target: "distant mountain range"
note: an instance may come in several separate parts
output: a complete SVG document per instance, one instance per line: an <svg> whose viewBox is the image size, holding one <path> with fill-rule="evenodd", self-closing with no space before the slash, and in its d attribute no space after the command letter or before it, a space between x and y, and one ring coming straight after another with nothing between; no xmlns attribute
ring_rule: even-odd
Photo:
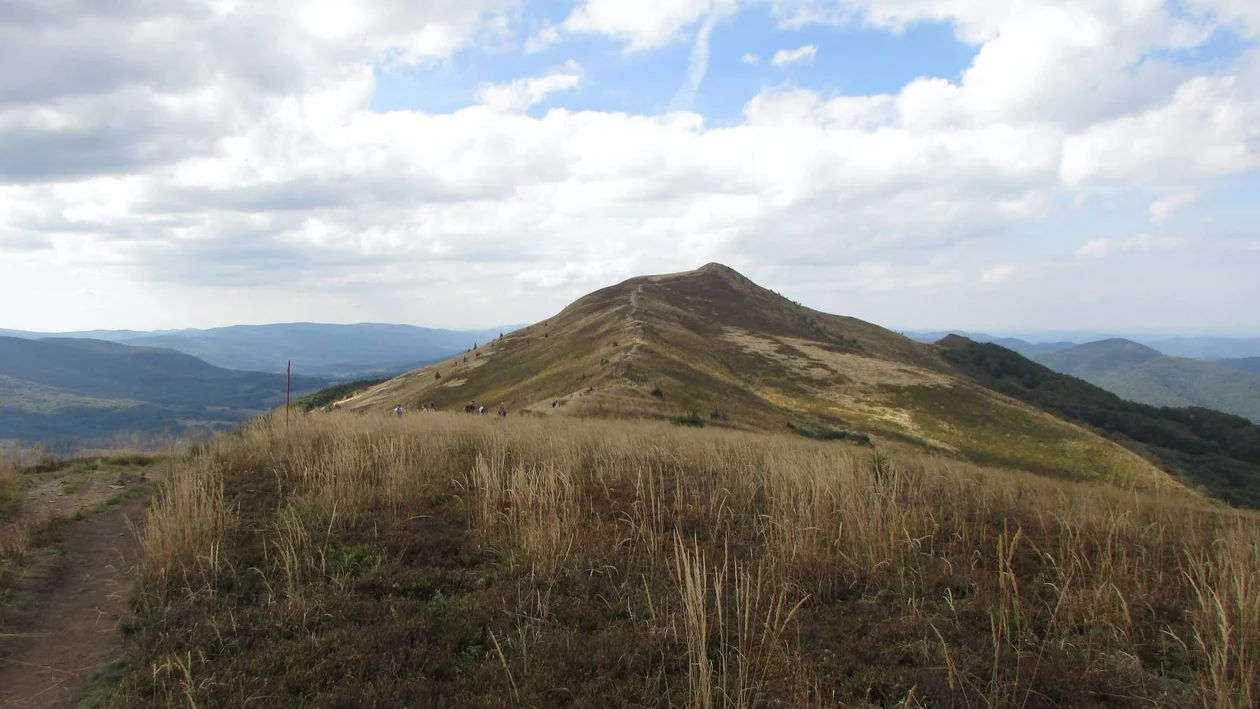
<svg viewBox="0 0 1260 709"><path fill-rule="evenodd" d="M288 361L292 360L295 372L342 380L395 374L466 350L515 327L462 331L374 323L350 324L289 323L283 324L235 326L201 330L194 329L145 332L128 330L114 331L101 330L55 334L0 330L0 335L29 339L56 337L112 341L129 345L166 348L197 357L217 366L232 369L279 373L284 372Z"/></svg>
<svg viewBox="0 0 1260 709"><path fill-rule="evenodd" d="M1228 359L1215 360L1216 364L1230 368L1239 371L1260 374L1260 357L1250 357L1246 358Z"/></svg>
<svg viewBox="0 0 1260 709"><path fill-rule="evenodd" d="M936 342L950 334L962 336L975 342L997 344L1027 356L1063 350L1082 344L1114 339L1124 339L1142 344L1168 356L1212 360L1247 358L1260 358L1260 338L1200 337L1172 337L1164 335L1123 335L1103 333L1063 332L1033 333L1017 336L1002 336L958 330L946 331L909 331L902 334L918 341L928 343Z"/></svg>
<svg viewBox="0 0 1260 709"><path fill-rule="evenodd" d="M987 343L996 344L1026 356L1059 351L1074 347L1079 343L1070 341L1031 342L1022 339L1011 337L1000 337L979 333L975 333L964 331L916 331L904 333L910 338L923 343L936 343L950 335L957 335L978 343Z"/></svg>
<svg viewBox="0 0 1260 709"><path fill-rule="evenodd" d="M285 402L285 375L224 369L186 354L162 348L132 346L102 340L71 338L30 339L0 336L0 440L27 442L60 441L82 441L122 432L154 434L168 431L177 435L189 429L223 430ZM317 390L330 382L325 378L294 376L293 396Z"/></svg>
<svg viewBox="0 0 1260 709"><path fill-rule="evenodd" d="M1028 356L1056 371L1078 377L1129 400L1159 406L1199 406L1242 416L1253 421L1260 421L1260 375L1224 366L1218 363L1182 357L1170 357L1150 347L1124 339L1109 339L1054 352Z"/></svg>
<svg viewBox="0 0 1260 709"><path fill-rule="evenodd" d="M1260 357L1214 358L1223 353L1245 353L1260 347L1260 340L1203 337L1154 340L1149 344L1122 338L1108 338L1082 344L1063 341L1035 342L1009 337L997 337L981 333L953 332L977 343L995 344L1020 354L1057 372L1077 377L1131 401L1153 405L1178 407L1195 406L1217 410L1260 422ZM919 341L939 341L943 335L939 332L915 332L908 335ZM1170 355L1153 344L1181 353L1194 353L1204 359Z"/></svg>

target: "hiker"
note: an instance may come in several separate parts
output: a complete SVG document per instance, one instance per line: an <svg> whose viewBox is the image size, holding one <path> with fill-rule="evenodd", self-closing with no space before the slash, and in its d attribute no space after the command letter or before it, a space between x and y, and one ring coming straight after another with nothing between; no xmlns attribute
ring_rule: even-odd
<svg viewBox="0 0 1260 709"><path fill-rule="evenodd" d="M500 406L498 411L498 415L502 417L506 417L508 414L506 409L504 406Z"/></svg>
<svg viewBox="0 0 1260 709"><path fill-rule="evenodd" d="M403 407L401 405L397 405L394 410L396 417L402 418L404 411Z"/></svg>
<svg viewBox="0 0 1260 709"><path fill-rule="evenodd" d="M485 415L487 411L485 405L481 405L478 410L478 414L481 415Z"/></svg>

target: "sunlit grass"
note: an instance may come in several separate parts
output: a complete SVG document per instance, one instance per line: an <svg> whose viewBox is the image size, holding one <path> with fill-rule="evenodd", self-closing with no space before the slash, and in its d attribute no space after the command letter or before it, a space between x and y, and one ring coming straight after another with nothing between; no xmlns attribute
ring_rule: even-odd
<svg viewBox="0 0 1260 709"><path fill-rule="evenodd" d="M502 696L530 706L577 696L588 702L732 706L938 703L977 706L1041 706L1114 701L1180 706L1244 707L1260 697L1260 525L1254 515L1217 509L1173 488L1144 492L977 467L942 458L775 436L654 424L419 414L404 418L340 415L258 421L188 456L149 516L138 623L146 630L143 660L123 678L124 698L170 704L227 705L267 696L267 703L436 701L477 704Z"/></svg>

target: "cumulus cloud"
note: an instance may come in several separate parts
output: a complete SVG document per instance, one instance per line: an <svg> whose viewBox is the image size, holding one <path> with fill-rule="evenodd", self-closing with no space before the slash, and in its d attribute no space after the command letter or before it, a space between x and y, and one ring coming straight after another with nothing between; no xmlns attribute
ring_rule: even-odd
<svg viewBox="0 0 1260 709"><path fill-rule="evenodd" d="M817 53L818 48L817 45L811 44L792 50L780 50L776 52L771 61L771 64L776 67L784 67L792 64L801 63L812 63Z"/></svg>
<svg viewBox="0 0 1260 709"><path fill-rule="evenodd" d="M741 61L742 63L752 65L758 65L760 62L760 58L757 54L747 53L742 56Z"/></svg>
<svg viewBox="0 0 1260 709"><path fill-rule="evenodd" d="M580 65L571 60L565 66L563 71L536 78L517 80L507 84L493 84L480 86L478 96L482 104L496 111L523 111L543 101L549 94L572 90L581 85L582 78Z"/></svg>
<svg viewBox="0 0 1260 709"><path fill-rule="evenodd" d="M1016 271L1016 267L1009 264L1004 264L984 270L981 275L981 282L988 284L1000 284L1009 281Z"/></svg>
<svg viewBox="0 0 1260 709"><path fill-rule="evenodd" d="M640 0L634 3L621 0L583 0L562 23L565 31L577 33L594 33L612 36L624 41L629 51L639 51L661 46L678 38L682 30L696 23L713 10L716 0Z"/></svg>
<svg viewBox="0 0 1260 709"><path fill-rule="evenodd" d="M1151 203L1149 210L1151 220L1158 223L1165 221L1175 212L1180 210L1193 203L1199 196L1197 191L1190 190L1173 193L1160 198Z"/></svg>
<svg viewBox="0 0 1260 709"><path fill-rule="evenodd" d="M524 45L524 51L528 54L535 54L545 51L559 42L561 38L559 30L554 26L548 26L529 38Z"/></svg>
<svg viewBox="0 0 1260 709"><path fill-rule="evenodd" d="M165 309L228 322L248 310L276 320L300 305L304 317L401 320L459 326L530 320L590 289L621 277L721 260L818 294L950 293L997 283L1021 289L1031 271L1018 255L981 253L956 263L909 264L888 254L951 252L972 243L1014 244L1042 220L1064 219L1076 195L1107 193L1136 206L1138 224L1195 209L1191 196L1212 188L1198 179L1251 173L1260 165L1260 50L1215 64L1190 67L1166 58L1197 46L1217 27L1253 32L1253 4L1203 0L1200 15L1132 1L764 0L782 23L854 22L895 32L917 21L947 21L978 50L973 64L956 79L925 76L886 94L855 96L824 88L770 87L746 98L742 116L718 121L688 110L707 71L711 32L736 6L704 0L582 0L563 21L515 42L538 53L574 33L602 35L635 53L690 39L691 61L672 111L656 115L565 109L565 94L587 84L586 69L574 63L476 88L472 105L448 111L369 110L380 71L457 71L460 52L512 29L520 5L509 0L238 3L204 0L102 4L73 0L58 4L26 2L0 10L0 290L6 300L40 286L32 273L56 273L112 295L82 317ZM1162 236L1098 239L1079 246L1079 225L1044 247L1080 269L1105 266L1108 254L1151 257L1200 240ZM1259 266L1244 241L1233 261ZM527 110L551 98L545 115Z"/></svg>

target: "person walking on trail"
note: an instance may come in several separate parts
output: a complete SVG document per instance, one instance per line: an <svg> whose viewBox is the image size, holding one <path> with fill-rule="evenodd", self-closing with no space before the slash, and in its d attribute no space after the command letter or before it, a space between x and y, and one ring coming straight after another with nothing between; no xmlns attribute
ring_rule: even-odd
<svg viewBox="0 0 1260 709"><path fill-rule="evenodd" d="M505 407L504 406L500 406L498 411L498 415L502 417L506 417L507 415L507 411Z"/></svg>
<svg viewBox="0 0 1260 709"><path fill-rule="evenodd" d="M478 414L481 415L485 415L487 411L487 410L484 404L479 407Z"/></svg>
<svg viewBox="0 0 1260 709"><path fill-rule="evenodd" d="M403 416L404 410L401 405L397 405L394 410L396 417L400 418Z"/></svg>

